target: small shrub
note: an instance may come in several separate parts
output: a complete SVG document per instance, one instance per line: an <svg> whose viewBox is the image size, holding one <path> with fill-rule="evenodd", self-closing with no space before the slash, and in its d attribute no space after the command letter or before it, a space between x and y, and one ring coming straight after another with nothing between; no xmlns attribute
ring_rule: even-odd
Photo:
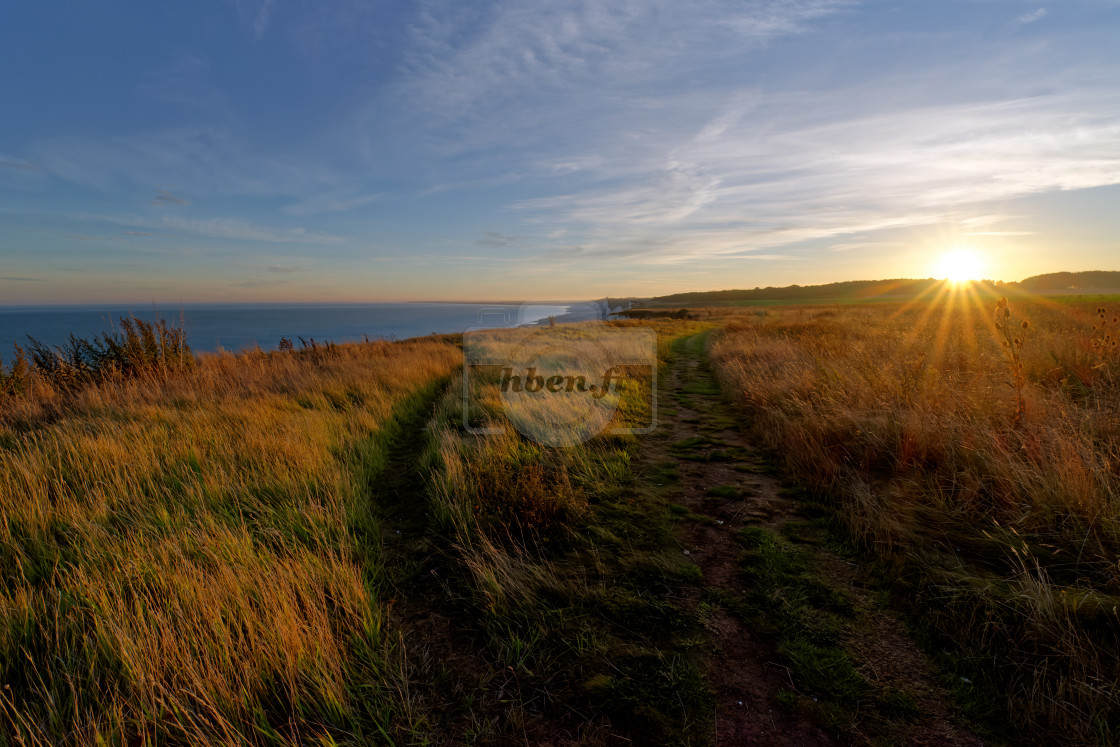
<svg viewBox="0 0 1120 747"><path fill-rule="evenodd" d="M15 357L9 369L6 373L0 360L0 399L23 393L28 387L31 373L31 369L23 349L16 345L15 350Z"/></svg>
<svg viewBox="0 0 1120 747"><path fill-rule="evenodd" d="M26 351L36 376L43 378L51 387L59 391L72 392L82 387L108 380L137 377L152 374L162 375L192 368L196 362L186 341L186 331L181 327L171 327L162 319L152 322L134 318L120 318L121 331L106 334L88 340L71 335L64 345L52 347L29 336ZM25 352L17 346L17 363Z"/></svg>

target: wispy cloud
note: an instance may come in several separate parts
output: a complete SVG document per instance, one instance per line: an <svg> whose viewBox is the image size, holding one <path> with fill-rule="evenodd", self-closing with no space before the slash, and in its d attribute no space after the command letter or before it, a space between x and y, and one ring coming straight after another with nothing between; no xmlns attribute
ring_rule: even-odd
<svg viewBox="0 0 1120 747"><path fill-rule="evenodd" d="M44 278L20 276L0 276L0 281L9 282L21 282L19 283L27 282L34 283L41 282L45 282Z"/></svg>
<svg viewBox="0 0 1120 747"><path fill-rule="evenodd" d="M477 246L496 247L508 247L516 244L523 238L518 236L508 236L498 232L487 232L480 238L473 243Z"/></svg>
<svg viewBox="0 0 1120 747"><path fill-rule="evenodd" d="M972 227L977 227L986 226L1009 221L1022 219L1024 217L1020 215L985 214L963 219L958 221L961 226Z"/></svg>
<svg viewBox="0 0 1120 747"><path fill-rule="evenodd" d="M234 7L241 21L251 29L255 37L261 38L267 29L276 0L229 0L230 4Z"/></svg>
<svg viewBox="0 0 1120 747"><path fill-rule="evenodd" d="M64 238L75 240L90 241L121 241L121 237L111 236L103 236L79 234L65 234Z"/></svg>
<svg viewBox="0 0 1120 747"><path fill-rule="evenodd" d="M371 194L334 194L316 195L297 203L285 207L285 212L292 215L315 215L325 213L347 212L372 203L384 197L384 193L373 193Z"/></svg>
<svg viewBox="0 0 1120 747"><path fill-rule="evenodd" d="M29 162L13 158L7 157L0 153L0 169L8 169L20 171L34 171L38 169Z"/></svg>
<svg viewBox="0 0 1120 747"><path fill-rule="evenodd" d="M193 125L110 137L66 136L39 139L31 143L29 150L32 160L51 176L78 186L109 194L121 192L125 188L173 183L187 193L260 199L285 197L302 199L333 190L343 178L338 172L319 163L296 155L288 155L282 158L260 155L246 140L224 125Z"/></svg>
<svg viewBox="0 0 1120 747"><path fill-rule="evenodd" d="M265 278L253 279L230 283L230 287L245 288L274 287L284 286L290 283L288 279Z"/></svg>
<svg viewBox="0 0 1120 747"><path fill-rule="evenodd" d="M527 182L569 180L575 186L514 203L534 246L551 259L598 256L652 263L690 261L886 229L954 221L961 205L1005 200L1047 191L1080 189L1120 182L1120 96L1091 65L1039 67L1036 52L1006 40L992 44L984 59L937 60L941 76L953 85L916 83L913 69L836 74L824 85L810 81L792 85L773 72L767 85L727 69L750 70L751 53L788 37L810 33L858 8L857 2L730 2L707 0L695 3L495 3L484 12L429 0L416 26L399 85L390 92L406 102L402 116L424 134L432 152L470 164L472 153L532 154ZM371 103L368 121L384 116L389 100ZM890 40L900 60L910 54L902 37ZM996 97L986 80L1004 82Z"/></svg>
<svg viewBox="0 0 1120 747"><path fill-rule="evenodd" d="M1017 17L1014 22L1019 25L1027 25L1039 21L1048 15L1047 9L1043 8L1039 8L1033 11L1025 13Z"/></svg>
<svg viewBox="0 0 1120 747"><path fill-rule="evenodd" d="M164 215L157 219L135 215L127 216L83 216L84 219L136 227L160 229L164 232L202 236L221 239L278 243L313 244L333 244L346 240L342 236L312 231L302 227L278 228L265 226L237 219L223 218L195 219L172 215Z"/></svg>
<svg viewBox="0 0 1120 747"><path fill-rule="evenodd" d="M164 216L158 225L170 230L219 238L280 243L306 243L325 244L336 243L344 239L339 236L309 231L302 227L278 229L258 225L235 219L188 219L175 216Z"/></svg>
<svg viewBox="0 0 1120 747"><path fill-rule="evenodd" d="M425 0L418 20L412 25L400 79L366 107L355 126L369 130L368 148L378 150L377 134L387 111L399 111L398 118L426 132L428 145L445 154L486 146L521 147L556 137L554 122L596 118L603 101L653 113L660 108L660 95L690 84L712 67L739 58L777 38L806 32L814 22L855 6L853 0L697 0L685 4L673 0L609 3L581 0L562 2L502 0L483 6L467 5L449 0ZM572 132L560 138L570 142Z"/></svg>
<svg viewBox="0 0 1120 747"><path fill-rule="evenodd" d="M830 251L837 252L846 252L854 250L867 249L880 249L888 247L896 247L901 245L897 242L889 241L856 241L852 242L846 242L829 245Z"/></svg>
<svg viewBox="0 0 1120 747"><path fill-rule="evenodd" d="M717 110L695 135L665 131L641 153L611 162L601 173L602 186L561 195L522 201L517 206L543 231L559 227L584 238L583 244L603 248L638 244L653 234L690 237L685 256L721 256L735 243L759 249L807 240L953 220L957 205L997 201L1045 191L1068 190L1120 183L1120 94L1110 89L1095 89L986 102L918 104L868 114L860 101L841 102L850 91L783 93L762 97L751 105L752 116L731 127L726 107ZM650 243L644 257L652 260L661 251L680 252L676 242ZM973 218L972 227L982 227L984 220Z"/></svg>
<svg viewBox="0 0 1120 747"><path fill-rule="evenodd" d="M155 205L176 205L183 206L190 205L190 202L176 195L165 189L158 189L155 197L150 202Z"/></svg>

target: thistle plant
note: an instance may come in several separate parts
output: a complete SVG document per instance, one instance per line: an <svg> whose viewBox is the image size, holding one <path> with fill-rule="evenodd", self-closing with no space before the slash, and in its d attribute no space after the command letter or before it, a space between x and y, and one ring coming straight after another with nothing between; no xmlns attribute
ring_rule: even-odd
<svg viewBox="0 0 1120 747"><path fill-rule="evenodd" d="M1101 372L1108 382L1112 384L1113 370L1112 364L1120 357L1120 318L1114 313L1110 314L1107 308L1099 307L1096 311L1099 320L1093 324L1092 338L1090 345L1101 361L1093 368Z"/></svg>
<svg viewBox="0 0 1120 747"><path fill-rule="evenodd" d="M1024 395L1026 384L1024 365L1022 361L1022 352L1025 341L1025 335L1029 328L1029 321L1023 320L1016 325L1007 298L1002 298L997 304L994 314L994 322L1001 344L1010 375L1009 385L1016 391L1016 406L1012 421L1014 426L1021 425L1026 413L1026 401Z"/></svg>
<svg viewBox="0 0 1120 747"><path fill-rule="evenodd" d="M1115 314L1110 314L1106 307L1098 307L1097 312L1099 322L1093 325L1094 337L1091 344L1094 350L1106 361L1115 357L1120 349L1117 326L1120 322L1120 318Z"/></svg>

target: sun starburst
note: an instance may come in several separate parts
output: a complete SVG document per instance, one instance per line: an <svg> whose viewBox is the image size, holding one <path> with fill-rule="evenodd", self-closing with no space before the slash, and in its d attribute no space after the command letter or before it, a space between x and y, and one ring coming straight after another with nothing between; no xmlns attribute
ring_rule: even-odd
<svg viewBox="0 0 1120 747"><path fill-rule="evenodd" d="M978 280L980 279L984 270L984 260L976 251L966 248L956 248L947 252L939 259L936 270L936 276L945 279L951 283L958 285Z"/></svg>

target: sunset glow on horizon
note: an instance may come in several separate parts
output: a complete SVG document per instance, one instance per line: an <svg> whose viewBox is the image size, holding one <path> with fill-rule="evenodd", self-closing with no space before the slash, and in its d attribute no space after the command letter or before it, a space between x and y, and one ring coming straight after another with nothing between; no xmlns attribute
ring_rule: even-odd
<svg viewBox="0 0 1120 747"><path fill-rule="evenodd" d="M651 296L698 289L776 287L936 274L960 280L980 274L1007 281L1063 270L1115 269L1120 243L1120 59L1114 50L1120 3L1075 0L1047 9L1007 0L879 5L861 0L706 0L633 4L490 0L467 8L454 2L302 4L281 0L234 0L211 4L89 3L12 4L0 26L0 305L61 303L324 302ZM985 261L977 269L957 245Z"/></svg>
<svg viewBox="0 0 1120 747"><path fill-rule="evenodd" d="M987 269L984 259L977 251L967 248L956 248L945 253L939 260L934 276L940 279L944 279L954 284L961 284L982 279Z"/></svg>

